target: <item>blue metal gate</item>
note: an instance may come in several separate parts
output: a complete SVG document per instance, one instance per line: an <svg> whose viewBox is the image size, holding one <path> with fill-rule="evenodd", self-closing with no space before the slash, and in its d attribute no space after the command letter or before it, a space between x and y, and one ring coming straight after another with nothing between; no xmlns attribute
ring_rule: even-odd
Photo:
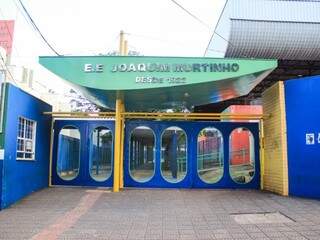
<svg viewBox="0 0 320 240"><path fill-rule="evenodd" d="M111 187L113 183L113 145L114 121L88 120L56 120L54 126L54 137L52 161L52 185L95 186ZM102 142L101 146L99 146L98 141L94 141L93 136L95 129L101 130L97 133L104 131L104 135L109 134L109 147L104 147L105 143ZM101 163L100 170L97 162L97 158L102 156L109 164L108 174L107 174L99 178L99 172L108 172L103 168L106 164ZM108 157L104 156L108 153Z"/></svg>
<svg viewBox="0 0 320 240"><path fill-rule="evenodd" d="M125 132L125 147L124 178L125 186L129 187L188 188L245 188L258 189L260 181L259 146L259 127L257 123L221 122L212 122L208 121L204 122L194 121L126 121ZM221 168L223 168L221 176L216 182L205 181L200 176L202 169L199 169L199 148L198 143L199 133L206 128L216 129L220 134L223 140L221 146L223 154ZM136 147L139 153L139 147L134 146L133 136L135 129L139 129L148 129L153 132L155 138L154 149L154 169L153 174L146 179L138 179L131 173L134 166L130 166L130 159L134 158L135 152L129 149ZM173 165L167 167L171 175L168 179L168 174L163 174L163 167L166 157L163 153L165 149L163 136L165 131L169 129L178 129L186 134L186 153L185 176L179 180L172 181L172 179L177 179L176 169L178 164ZM232 177L231 170L232 167L245 169L247 164L236 164L231 167L230 154L234 156L238 153L230 151L232 146L231 141L232 132L238 129L245 129L252 134L252 143L251 143L253 163L252 169L250 173L250 179L242 182L240 177ZM145 152L147 147L143 146L141 152ZM176 140L173 138L172 142L176 145ZM242 138L237 140L241 142Z"/></svg>
<svg viewBox="0 0 320 240"><path fill-rule="evenodd" d="M258 123L252 123L200 121L149 121L127 120L125 124L124 155L124 187L188 188L238 188L259 189L260 180L259 143L259 128ZM111 187L113 183L113 149L114 121L98 120L56 120L54 126L54 137L52 161L52 185L99 186Z"/></svg>

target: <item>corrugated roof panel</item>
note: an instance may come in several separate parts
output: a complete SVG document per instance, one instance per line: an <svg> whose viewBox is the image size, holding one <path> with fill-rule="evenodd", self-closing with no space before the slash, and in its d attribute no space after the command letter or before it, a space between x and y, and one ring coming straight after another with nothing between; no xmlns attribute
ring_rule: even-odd
<svg viewBox="0 0 320 240"><path fill-rule="evenodd" d="M231 14L228 18L233 18L253 20L261 20L284 21L312 22L320 22L320 1L287 1L253 0L228 0L231 8Z"/></svg>
<svg viewBox="0 0 320 240"><path fill-rule="evenodd" d="M305 0L301 1L287 0L228 0L225 9L217 26L216 31L222 38L215 33L209 44L205 55L211 57L243 57L266 58L272 58L292 60L320 60L320 0L316 1Z"/></svg>
<svg viewBox="0 0 320 240"><path fill-rule="evenodd" d="M231 33L229 39L232 45L229 44L225 55L227 57L244 57L267 58L289 59L304 60L304 59L315 60L320 59L320 44L319 40L320 34L320 24L312 23L293 23L269 21L233 20L231 22Z"/></svg>

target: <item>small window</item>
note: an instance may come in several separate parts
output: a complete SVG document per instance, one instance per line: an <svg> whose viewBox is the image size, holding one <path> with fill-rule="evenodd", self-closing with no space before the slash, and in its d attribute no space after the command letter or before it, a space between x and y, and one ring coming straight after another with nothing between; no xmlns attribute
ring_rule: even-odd
<svg viewBox="0 0 320 240"><path fill-rule="evenodd" d="M197 163L198 174L202 181L212 184L218 182L222 178L223 174L223 158L224 160L223 151L223 139L222 135L219 130L209 127L208 128L202 129L198 136L198 140Z"/></svg>
<svg viewBox="0 0 320 240"><path fill-rule="evenodd" d="M60 131L58 139L58 144L57 175L64 180L73 180L78 176L80 167L80 133L78 128L71 126L64 126Z"/></svg>
<svg viewBox="0 0 320 240"><path fill-rule="evenodd" d="M248 129L244 128L238 128L233 130L230 136L229 145L229 169L231 178L237 183L244 184L249 183L253 178L255 173L254 140L252 133Z"/></svg>
<svg viewBox="0 0 320 240"><path fill-rule="evenodd" d="M17 146L17 160L34 160L35 156L35 149L36 129L36 122L19 116L18 123Z"/></svg>
<svg viewBox="0 0 320 240"><path fill-rule="evenodd" d="M133 179L138 182L146 182L150 180L154 176L155 166L155 136L153 131L151 128L144 126L139 126L132 131L130 139L130 160L129 164L130 174Z"/></svg>
<svg viewBox="0 0 320 240"><path fill-rule="evenodd" d="M165 180L172 183L176 183L182 181L185 177L187 173L187 137L185 133L181 128L177 127L169 127L163 132L161 140L161 174Z"/></svg>

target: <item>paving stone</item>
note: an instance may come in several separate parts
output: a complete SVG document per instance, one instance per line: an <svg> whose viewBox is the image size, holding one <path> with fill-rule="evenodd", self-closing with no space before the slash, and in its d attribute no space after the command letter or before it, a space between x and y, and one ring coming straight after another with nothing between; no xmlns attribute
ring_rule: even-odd
<svg viewBox="0 0 320 240"><path fill-rule="evenodd" d="M250 235L241 233L232 233L231 236L235 239L249 239L250 237Z"/></svg>
<svg viewBox="0 0 320 240"><path fill-rule="evenodd" d="M264 233L260 232L260 233L253 232L255 233L248 233L249 236L254 239L258 238L262 238L267 237Z"/></svg>
<svg viewBox="0 0 320 240"><path fill-rule="evenodd" d="M104 190L94 204L70 226L65 229L59 234L58 239L95 239L99 240L106 239L128 239L132 240L145 239L155 240L192 239L199 240L218 239L253 239L257 240L270 239L274 240L289 239L307 239L311 240L320 239L320 201L280 196L264 192L248 190L217 190L137 189L127 189L117 194ZM82 199L89 194L96 194L85 188L49 188L32 194L13 206L0 212L0 239L11 240L29 239L56 223L57 219L63 219L78 206ZM249 224L242 225L233 220L231 214L237 214L248 213L252 214L265 212L272 213L281 213L290 218L293 222L277 223L261 223L253 221Z"/></svg>

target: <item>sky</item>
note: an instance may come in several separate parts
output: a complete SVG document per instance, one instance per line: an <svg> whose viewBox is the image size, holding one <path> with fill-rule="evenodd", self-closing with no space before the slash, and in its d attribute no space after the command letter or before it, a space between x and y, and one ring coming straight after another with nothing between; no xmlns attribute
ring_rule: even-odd
<svg viewBox="0 0 320 240"><path fill-rule="evenodd" d="M65 0L22 0L33 19L45 37L60 55L91 55L104 54L117 50L119 45L119 33L122 29L128 42L129 50L137 51L141 54L147 56L189 56L202 57L216 25L226 0L175 0L206 24L200 23L182 10L170 0ZM35 80L58 91L62 91L65 87L63 82L38 64L38 56L55 55L45 44L27 21L18 0L0 0L0 19L12 19L16 21L14 33L13 55L11 63L18 66L23 66L34 69L34 76Z"/></svg>

